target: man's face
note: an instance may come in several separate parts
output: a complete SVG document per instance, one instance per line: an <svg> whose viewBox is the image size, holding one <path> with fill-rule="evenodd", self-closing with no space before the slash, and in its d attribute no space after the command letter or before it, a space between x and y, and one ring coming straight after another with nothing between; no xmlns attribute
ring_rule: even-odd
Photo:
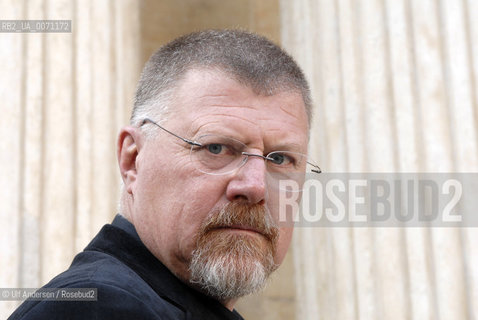
<svg viewBox="0 0 478 320"><path fill-rule="evenodd" d="M277 237L271 239L260 231L246 230L237 222L232 226L212 230L205 235L205 224L214 220L225 206L232 203L245 207L251 206L258 217L267 214L275 224L279 219L277 189L269 185L266 176L266 165L263 159L258 157L249 157L247 163L234 172L223 175L211 175L200 172L191 161L189 145L156 127L157 133L152 137L145 139L138 148L136 163L137 176L130 189L133 203L129 217L135 226L140 237L149 250L183 281L190 281L190 266L193 252L199 246L218 243L242 241L266 255L269 251L274 264L279 265L286 254L292 235L292 227L278 227ZM171 111L163 125L167 129L183 137L194 140L203 135L211 133L234 138L245 144L249 153L265 155L273 151L284 150L284 146L295 146L293 151L307 153L307 119L302 97L298 91L280 92L271 96L256 95L251 89L240 84L222 73L202 70L190 70L175 90ZM244 221L244 217L239 217L237 221Z"/></svg>

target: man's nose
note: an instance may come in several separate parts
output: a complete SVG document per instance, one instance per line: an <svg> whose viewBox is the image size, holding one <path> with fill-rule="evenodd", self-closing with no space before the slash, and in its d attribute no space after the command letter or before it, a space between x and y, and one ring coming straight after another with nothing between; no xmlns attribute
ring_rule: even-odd
<svg viewBox="0 0 478 320"><path fill-rule="evenodd" d="M235 174L231 179L228 184L226 192L226 196L229 201L241 199L253 204L264 204L266 199L266 164L263 158L253 156L249 156L246 162Z"/></svg>

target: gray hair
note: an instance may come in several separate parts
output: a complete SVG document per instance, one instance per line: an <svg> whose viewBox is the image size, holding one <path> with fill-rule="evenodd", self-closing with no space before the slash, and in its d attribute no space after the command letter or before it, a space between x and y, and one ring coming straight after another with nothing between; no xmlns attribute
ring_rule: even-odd
<svg viewBox="0 0 478 320"><path fill-rule="evenodd" d="M173 91L186 72L195 68L205 68L224 72L243 85L251 87L258 94L269 96L282 91L293 90L299 91L303 98L310 127L312 115L312 110L309 86L302 71L293 58L276 45L264 37L241 30L205 30L180 37L165 45L152 55L143 70L137 88L134 106L131 118L131 124L139 126L145 117L154 117L157 122L164 120Z"/></svg>

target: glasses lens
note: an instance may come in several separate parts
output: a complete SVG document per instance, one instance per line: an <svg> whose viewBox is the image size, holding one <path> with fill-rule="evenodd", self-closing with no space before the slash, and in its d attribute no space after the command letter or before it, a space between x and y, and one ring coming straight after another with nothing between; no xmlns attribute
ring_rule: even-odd
<svg viewBox="0 0 478 320"><path fill-rule="evenodd" d="M242 153L247 147L239 141L232 138L216 135L209 134L200 137L195 141L201 144L201 146L193 146L191 149L191 160L199 171L209 174L218 175L229 173L240 167L244 162L246 160Z"/></svg>
<svg viewBox="0 0 478 320"><path fill-rule="evenodd" d="M221 175L233 172L242 166L247 160L248 156L242 154L248 147L241 142L232 138L219 135L208 134L195 139L202 146L192 146L191 151L191 160L196 168L203 173L214 175ZM276 151L267 155L267 160L266 160L268 183L272 188L295 192L299 192L303 190L303 185L306 178L316 175L321 170L304 154L287 151Z"/></svg>
<svg viewBox="0 0 478 320"><path fill-rule="evenodd" d="M284 151L277 151L269 154L267 157L271 159L267 161L267 166L269 175L269 180L273 187L286 191L299 192L303 190L303 185L306 179L312 177L317 174L320 169L312 163L315 163L309 159L307 155L300 153Z"/></svg>

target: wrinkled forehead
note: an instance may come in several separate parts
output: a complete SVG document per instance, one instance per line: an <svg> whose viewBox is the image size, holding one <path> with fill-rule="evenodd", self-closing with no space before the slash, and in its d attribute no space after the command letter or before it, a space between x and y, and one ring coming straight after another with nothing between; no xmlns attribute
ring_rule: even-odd
<svg viewBox="0 0 478 320"><path fill-rule="evenodd" d="M183 101L187 102L175 107L192 109L196 107L195 101L207 99L220 101L221 99L234 96L238 102L242 100L245 104L241 107L247 108L247 99L256 96L265 98L279 95L285 97L294 97L294 103L289 103L277 104L277 107L294 117L302 119L305 115L308 131L310 122L306 109L301 90L286 82L282 82L276 79L270 79L269 84L258 84L230 73L220 68L214 69L207 67L196 67L190 69L179 78L173 91L173 96L176 101Z"/></svg>
<svg viewBox="0 0 478 320"><path fill-rule="evenodd" d="M232 77L222 72L207 70L196 70L189 71L175 89L172 106L174 111L171 115L177 125L182 125L182 131L187 130L189 134L194 134L199 130L210 130L220 128L225 131L236 131L243 134L272 135L282 139L288 138L298 140L302 143L308 136L308 119L301 93L297 90L284 90L269 94L260 94L250 86L245 85Z"/></svg>

